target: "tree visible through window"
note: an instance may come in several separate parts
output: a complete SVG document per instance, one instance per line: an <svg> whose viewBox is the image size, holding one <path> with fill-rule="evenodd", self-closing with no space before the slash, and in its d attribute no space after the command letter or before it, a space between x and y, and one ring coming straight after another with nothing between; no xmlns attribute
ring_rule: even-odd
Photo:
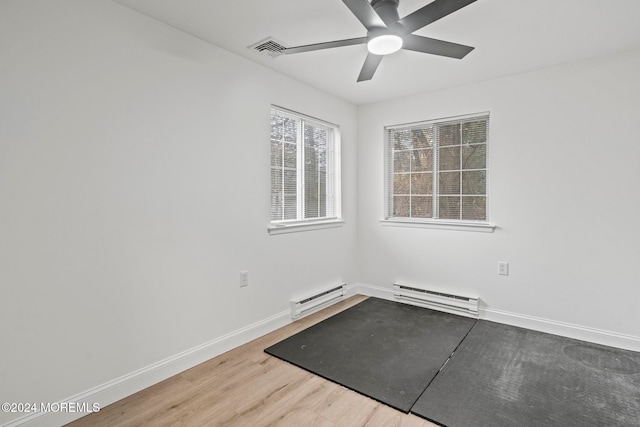
<svg viewBox="0 0 640 427"><path fill-rule="evenodd" d="M339 219L339 201L337 195L338 186L336 168L339 163L337 159L337 127L293 112L272 107L271 119L271 222L285 225L290 222L310 221Z"/></svg>
<svg viewBox="0 0 640 427"><path fill-rule="evenodd" d="M436 220L488 222L487 196L488 166L488 140L489 118L487 114L479 116L455 118L386 128L387 162L387 219Z"/></svg>

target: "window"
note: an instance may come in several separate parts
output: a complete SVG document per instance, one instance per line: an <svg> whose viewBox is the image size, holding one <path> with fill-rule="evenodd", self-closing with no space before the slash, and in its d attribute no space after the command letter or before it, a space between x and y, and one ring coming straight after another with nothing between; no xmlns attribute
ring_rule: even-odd
<svg viewBox="0 0 640 427"><path fill-rule="evenodd" d="M274 106L271 111L271 227L282 227L335 222L340 221L339 176L339 129L334 125Z"/></svg>
<svg viewBox="0 0 640 427"><path fill-rule="evenodd" d="M391 221L436 223L488 224L488 153L489 115L485 114L452 118L407 125L385 127L386 151L387 206L385 218Z"/></svg>

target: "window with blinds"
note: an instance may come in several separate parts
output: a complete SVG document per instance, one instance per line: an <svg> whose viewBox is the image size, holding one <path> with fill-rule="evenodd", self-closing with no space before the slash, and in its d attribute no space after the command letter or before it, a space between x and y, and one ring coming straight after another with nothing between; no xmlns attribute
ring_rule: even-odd
<svg viewBox="0 0 640 427"><path fill-rule="evenodd" d="M340 219L339 176L337 169L340 165L338 141L339 129L334 125L284 109L273 107L271 113L271 223L276 225L285 226L289 224L308 223Z"/></svg>
<svg viewBox="0 0 640 427"><path fill-rule="evenodd" d="M422 222L488 222L488 154L489 114L482 114L430 121L407 125L385 127L387 196L386 219Z"/></svg>

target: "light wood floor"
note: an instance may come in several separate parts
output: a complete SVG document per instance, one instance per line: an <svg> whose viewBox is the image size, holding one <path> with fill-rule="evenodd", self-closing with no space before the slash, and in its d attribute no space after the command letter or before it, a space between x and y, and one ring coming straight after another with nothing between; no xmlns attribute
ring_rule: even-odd
<svg viewBox="0 0 640 427"><path fill-rule="evenodd" d="M427 427L436 425L415 416L405 414L266 354L263 349L365 299L365 296L355 296L293 323L159 383L67 425L68 427L99 426L170 426L175 427L228 426L328 426L378 426Z"/></svg>

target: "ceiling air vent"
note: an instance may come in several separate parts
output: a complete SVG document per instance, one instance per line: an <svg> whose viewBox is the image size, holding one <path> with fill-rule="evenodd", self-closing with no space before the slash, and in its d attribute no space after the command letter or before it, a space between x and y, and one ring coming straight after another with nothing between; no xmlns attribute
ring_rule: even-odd
<svg viewBox="0 0 640 427"><path fill-rule="evenodd" d="M269 37L248 47L249 49L253 49L263 55L275 58L282 55L282 50L288 48L284 44L270 37Z"/></svg>

